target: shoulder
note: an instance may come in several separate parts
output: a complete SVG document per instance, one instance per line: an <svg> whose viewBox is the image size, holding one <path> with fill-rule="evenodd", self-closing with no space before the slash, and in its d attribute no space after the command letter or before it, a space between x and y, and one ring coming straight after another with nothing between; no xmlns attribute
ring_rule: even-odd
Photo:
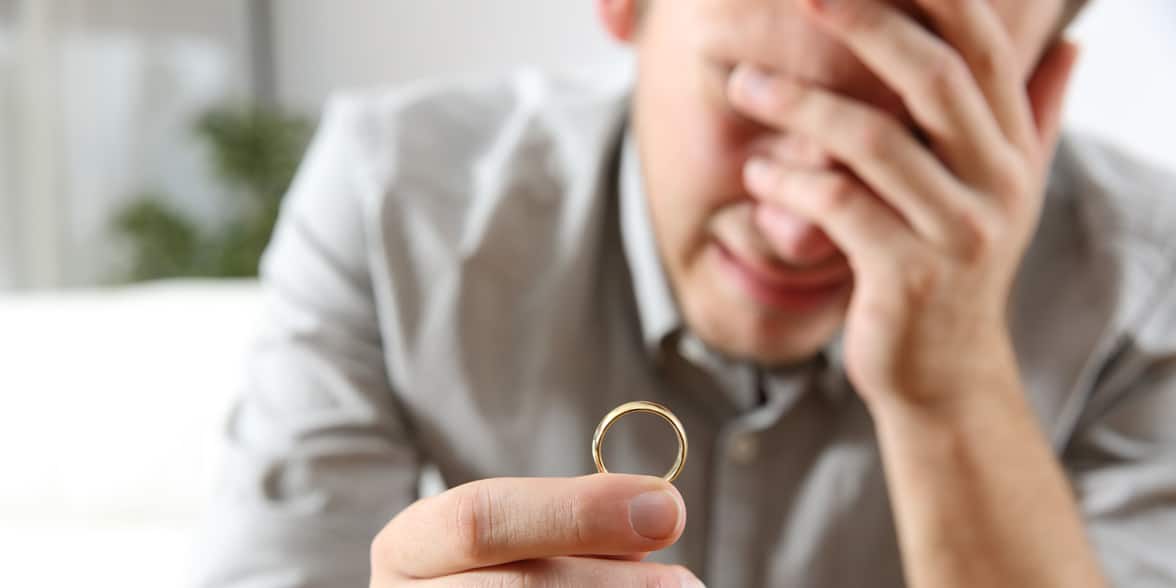
<svg viewBox="0 0 1176 588"><path fill-rule="evenodd" d="M1123 244L1158 253L1172 253L1176 248L1176 176L1176 172L1133 156L1117 147L1093 137L1070 133L1059 148L1055 169L1054 191L1064 191L1078 200L1093 228L1101 230L1112 244Z"/></svg>
<svg viewBox="0 0 1176 588"><path fill-rule="evenodd" d="M624 111L629 89L626 76L597 69L556 73L522 68L500 76L471 76L421 81L397 87L340 93L331 98L324 112L319 134L349 144L349 162L374 199L403 198L426 192L436 197L471 194L470 187L484 177L508 175L512 168L533 167L536 155L573 168L612 136Z"/></svg>
<svg viewBox="0 0 1176 588"><path fill-rule="evenodd" d="M416 261L430 265L454 262L485 245L497 251L506 230L488 231L490 221L524 218L531 225L544 221L526 206L541 201L545 215L556 215L598 195L597 186L627 113L631 74L627 67L555 73L526 68L495 76L472 76L427 80L395 87L343 92L332 97L324 109L316 135L283 206L285 215L319 232L318 241L349 243L341 257L369 256L396 246L400 256L411 250L426 257Z"/></svg>
<svg viewBox="0 0 1176 588"><path fill-rule="evenodd" d="M1051 198L1064 198L1074 211L1084 233L1083 241L1103 258L1111 261L1117 269L1122 324L1136 336L1158 334L1157 325L1167 325L1169 333L1176 333L1176 173L1128 154L1124 150L1089 136L1071 134L1061 143L1054 168ZM1164 337L1176 343L1176 334Z"/></svg>

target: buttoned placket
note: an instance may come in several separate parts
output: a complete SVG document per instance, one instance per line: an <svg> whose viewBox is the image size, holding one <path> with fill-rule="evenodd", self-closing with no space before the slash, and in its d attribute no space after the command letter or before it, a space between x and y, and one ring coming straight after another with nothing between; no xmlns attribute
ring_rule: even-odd
<svg viewBox="0 0 1176 588"><path fill-rule="evenodd" d="M769 375L750 364L725 360L689 334L682 334L664 349L678 360L703 373L710 384L696 394L695 399L713 407L721 403L727 410L715 410L717 429L710 452L706 515L706 567L695 571L703 576L710 586L757 586L763 570L745 566L731 566L730 562L746 561L749 548L762 553L766 546L755 544L763 522L756 506L765 498L764 477L765 468L772 467L771 456L765 454L769 440L784 417L811 388L824 382L827 365L823 358L771 378L774 385L768 385Z"/></svg>

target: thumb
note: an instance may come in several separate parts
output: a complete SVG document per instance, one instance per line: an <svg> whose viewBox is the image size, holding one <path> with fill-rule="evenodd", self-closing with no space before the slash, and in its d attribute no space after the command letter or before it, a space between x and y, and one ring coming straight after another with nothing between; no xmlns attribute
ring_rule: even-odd
<svg viewBox="0 0 1176 588"><path fill-rule="evenodd" d="M1028 84L1028 95L1033 113L1043 154L1047 156L1051 154L1059 138L1065 98L1080 51L1078 44L1066 39L1061 39L1048 49L1036 69Z"/></svg>

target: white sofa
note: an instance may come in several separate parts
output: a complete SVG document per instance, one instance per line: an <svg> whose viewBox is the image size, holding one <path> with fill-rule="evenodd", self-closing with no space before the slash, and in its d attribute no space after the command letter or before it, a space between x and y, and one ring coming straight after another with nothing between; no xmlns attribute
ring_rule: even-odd
<svg viewBox="0 0 1176 588"><path fill-rule="evenodd" d="M187 585L194 530L215 477L220 428L235 392L240 388L243 354L252 339L261 305L258 285L250 281L181 281L124 288L0 296L0 555L0 587L74 586L175 587Z"/></svg>

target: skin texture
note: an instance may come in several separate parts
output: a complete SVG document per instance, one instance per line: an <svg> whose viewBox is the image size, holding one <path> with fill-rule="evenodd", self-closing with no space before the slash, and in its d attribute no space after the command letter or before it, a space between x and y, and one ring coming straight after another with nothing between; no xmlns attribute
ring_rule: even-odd
<svg viewBox="0 0 1176 588"><path fill-rule="evenodd" d="M850 289L799 310L765 303L730 278L722 251L731 252L747 266L758 269L762 281L802 290L838 281L847 262L821 229L794 211L753 194L743 180L743 165L756 153L775 153L778 159L802 168L828 165L805 134L766 125L733 107L726 85L736 64L753 64L787 77L812 83L910 121L900 97L845 46L806 15L798 2L774 0L696 0L678 3L654 2L646 8L640 36L632 36L633 25L614 26L614 32L630 35L641 66L634 122L640 139L652 214L664 265L691 330L718 351L763 363L791 363L810 357L842 327ZM1022 81L1027 81L1062 12L1061 0L1026 3L1015 0L996 0L994 4L1011 37L1011 55L1000 57L1013 61ZM894 5L910 13L925 13L911 0L901 0ZM625 1L609 1L603 11L624 11Z"/></svg>
<svg viewBox="0 0 1176 588"><path fill-rule="evenodd" d="M659 252L688 326L715 350L768 365L805 360L843 331L846 369L876 422L908 583L914 587L1031 586L1095 587L1104 585L1067 482L1027 405L1004 317L1013 276L1037 223L1076 47L1056 40L1063 0L658 0L641 8L635 0L598 0L602 20L616 38L632 43L640 64L633 111ZM644 555L676 542L686 522L685 506L675 488L656 478L605 475L563 480L486 479L419 502L392 520L372 544L372 586L698 586L686 569L644 563Z"/></svg>

